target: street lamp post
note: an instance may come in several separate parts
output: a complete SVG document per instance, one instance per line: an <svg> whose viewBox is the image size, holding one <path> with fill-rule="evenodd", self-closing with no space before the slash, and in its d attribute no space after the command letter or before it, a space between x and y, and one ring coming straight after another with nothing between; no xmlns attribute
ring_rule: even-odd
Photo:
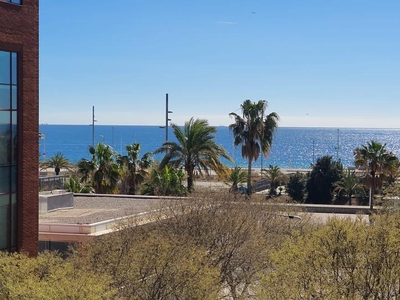
<svg viewBox="0 0 400 300"><path fill-rule="evenodd" d="M95 119L94 110L94 106L92 106L92 123L89 125L92 126L92 147L94 147L94 132L95 134L94 127L94 123L98 121L96 120Z"/></svg>
<svg viewBox="0 0 400 300"><path fill-rule="evenodd" d="M165 119L165 126L160 126L160 128L165 128L165 133L166 143L168 140L168 131L169 121L171 121L170 117L169 119L169 114L174 112L169 110L168 105L168 93L166 93L166 102Z"/></svg>

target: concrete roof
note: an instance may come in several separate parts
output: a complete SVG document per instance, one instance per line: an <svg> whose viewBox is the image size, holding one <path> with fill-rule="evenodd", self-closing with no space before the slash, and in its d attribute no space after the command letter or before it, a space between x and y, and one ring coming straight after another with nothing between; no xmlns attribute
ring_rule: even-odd
<svg viewBox="0 0 400 300"><path fill-rule="evenodd" d="M78 196L74 195L74 207L71 209L60 209L55 211L44 213L39 215L39 223L46 223L79 224L89 224L122 217L129 215L134 215L140 213L148 212L155 209L160 206L161 203L166 201L165 199L153 198L149 198L121 197L121 195L113 196Z"/></svg>
<svg viewBox="0 0 400 300"><path fill-rule="evenodd" d="M152 213L162 208L162 204L168 201L173 201L180 198L166 197L161 198L149 196L105 195L83 194L78 194L74 196L74 208L61 209L45 213L39 214L39 241L63 241L67 242L84 241L93 237L105 234L113 231L121 224L129 222L134 219L139 224L150 222Z"/></svg>

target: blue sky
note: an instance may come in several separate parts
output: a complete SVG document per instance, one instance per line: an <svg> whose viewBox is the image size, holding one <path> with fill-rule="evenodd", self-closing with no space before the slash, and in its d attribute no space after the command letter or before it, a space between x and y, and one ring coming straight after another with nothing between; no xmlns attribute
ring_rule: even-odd
<svg viewBox="0 0 400 300"><path fill-rule="evenodd" d="M289 0L274 1L260 0L158 0L120 0L116 1L40 0L40 123L57 124L90 124L93 105L98 125L162 125L165 121L165 93L169 93L169 106L173 123L182 124L192 117L208 119L211 125L228 125L234 121L228 115L231 111L240 112L240 104L246 99L257 101L264 98L269 104L268 112L275 111L280 115L280 127L347 127L400 128L400 1L350 0L327 1Z"/></svg>

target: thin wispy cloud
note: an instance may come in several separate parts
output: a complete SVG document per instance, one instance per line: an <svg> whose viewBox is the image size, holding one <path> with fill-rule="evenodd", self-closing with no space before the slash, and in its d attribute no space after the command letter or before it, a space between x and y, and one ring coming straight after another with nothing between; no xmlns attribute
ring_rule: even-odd
<svg viewBox="0 0 400 300"><path fill-rule="evenodd" d="M238 24L238 22L226 21L217 21L214 23L224 25L234 25Z"/></svg>

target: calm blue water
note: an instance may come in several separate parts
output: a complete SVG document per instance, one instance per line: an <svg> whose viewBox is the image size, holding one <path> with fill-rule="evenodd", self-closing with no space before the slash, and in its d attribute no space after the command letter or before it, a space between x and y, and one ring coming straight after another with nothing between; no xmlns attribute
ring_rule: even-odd
<svg viewBox="0 0 400 300"><path fill-rule="evenodd" d="M390 129L306 128L288 128L282 127L277 130L269 157L263 159L262 166L266 167L270 164L279 166L283 168L308 168L319 157L326 155L332 155L335 159L340 158L345 167L353 166L353 149L373 139L381 143L386 143L389 150L400 156L400 129ZM82 158L89 158L88 147L92 142L92 127L87 125L40 125L40 132L45 135L45 139L40 140L40 146L41 160L51 157L57 152L61 152L71 161L75 163ZM165 129L161 129L157 126L126 126L96 125L94 139L95 144L101 142L112 146L117 152L125 154L125 146L134 143L141 143L141 155L148 151L152 151L161 146L165 139ZM241 157L240 148L233 147L233 138L227 126L219 126L216 138L217 143L224 147L235 160L234 165L247 166L247 161ZM253 164L254 168L261 168L261 158ZM170 127L169 140L175 140ZM162 157L156 155L156 160Z"/></svg>

